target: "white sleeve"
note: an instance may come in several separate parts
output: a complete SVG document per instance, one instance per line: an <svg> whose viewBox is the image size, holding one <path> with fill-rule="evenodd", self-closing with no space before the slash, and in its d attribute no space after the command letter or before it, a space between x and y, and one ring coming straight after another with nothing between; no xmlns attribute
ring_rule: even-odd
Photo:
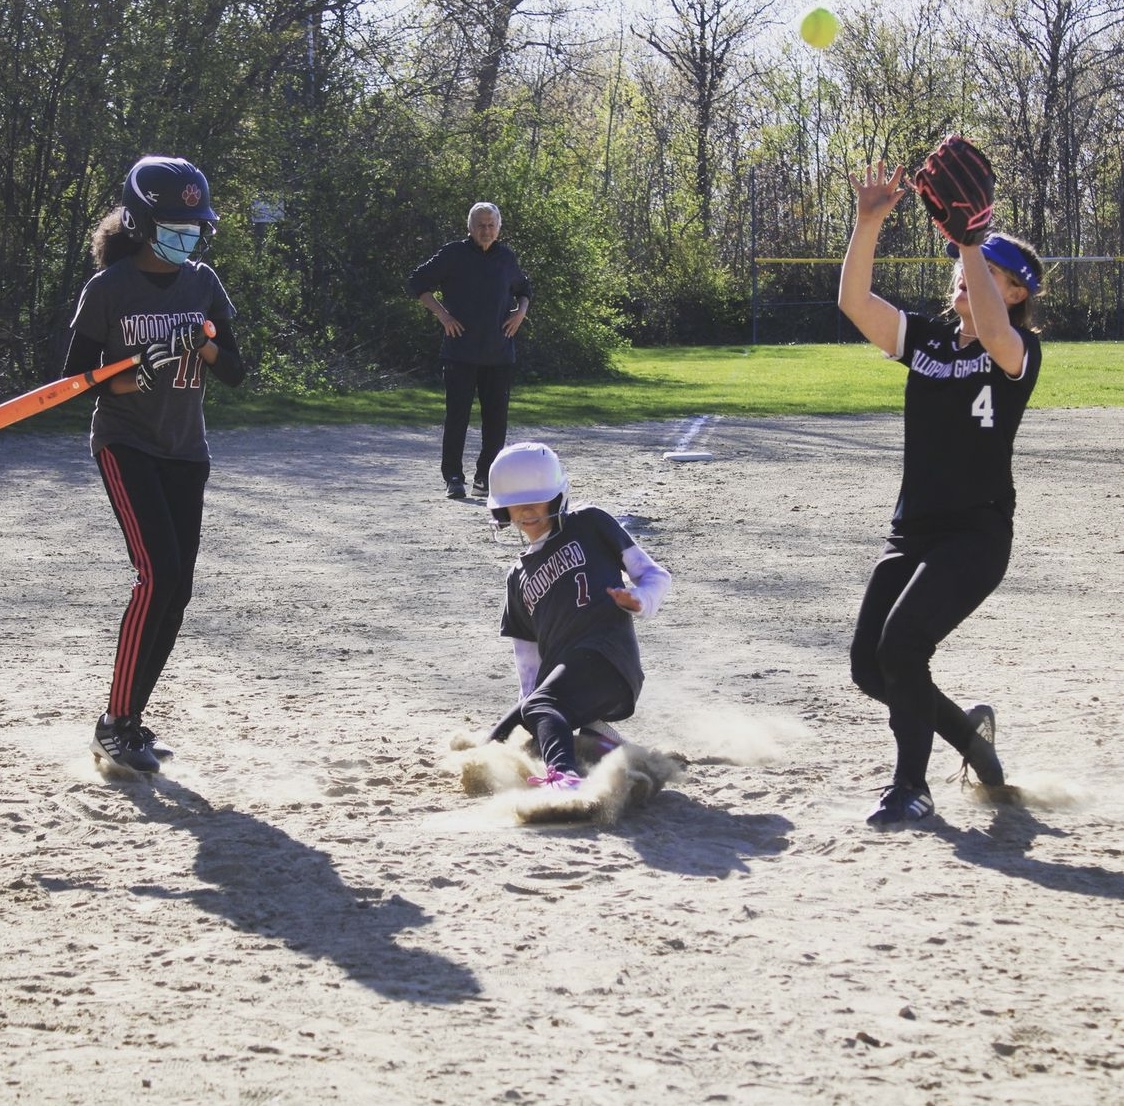
<svg viewBox="0 0 1124 1106"><path fill-rule="evenodd" d="M541 656L536 642L520 638L512 638L513 653L520 686L520 696L524 697L534 690L539 669L541 665Z"/></svg>
<svg viewBox="0 0 1124 1106"><path fill-rule="evenodd" d="M899 311L899 318L897 340L895 351L883 351L885 358L893 360L900 360L905 351L905 345L907 318L905 311Z"/></svg>
<svg viewBox="0 0 1124 1106"><path fill-rule="evenodd" d="M625 569L631 582L631 590L641 604L641 610L637 612L640 617L651 617L656 614L671 583L670 573L655 561L642 549L637 545L633 545L624 550L622 557Z"/></svg>

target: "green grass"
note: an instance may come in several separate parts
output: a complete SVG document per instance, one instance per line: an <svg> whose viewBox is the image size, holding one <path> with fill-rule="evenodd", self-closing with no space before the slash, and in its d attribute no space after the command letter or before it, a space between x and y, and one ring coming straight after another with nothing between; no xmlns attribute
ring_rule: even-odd
<svg viewBox="0 0 1124 1106"><path fill-rule="evenodd" d="M512 425L590 425L679 418L699 414L743 416L893 412L901 409L904 369L867 344L840 344L772 347L679 347L627 351L619 357L620 376L604 381L545 382L517 379L510 412ZM402 388L379 392L288 397L232 393L216 383L208 395L207 418L210 427L261 425L370 423L409 426L439 425L444 414L441 388ZM1036 407L1124 407L1124 342L1045 343L1044 367L1031 404ZM9 431L80 431L88 427L89 402L79 399L26 421Z"/></svg>

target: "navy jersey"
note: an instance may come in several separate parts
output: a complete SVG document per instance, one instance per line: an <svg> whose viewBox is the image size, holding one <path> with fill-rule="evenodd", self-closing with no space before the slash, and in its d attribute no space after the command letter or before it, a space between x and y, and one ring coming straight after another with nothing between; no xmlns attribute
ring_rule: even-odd
<svg viewBox="0 0 1124 1106"><path fill-rule="evenodd" d="M958 323L906 314L904 350L899 360L909 368L905 389L903 477L894 519L899 522L964 512L979 507L995 507L1009 517L1013 514L1015 497L1011 463L1015 436L1040 370L1041 348L1037 335L1018 327L1025 349L1025 369L1018 379L1007 376L992 360L978 340L960 348L957 343Z"/></svg>
<svg viewBox="0 0 1124 1106"><path fill-rule="evenodd" d="M508 575L506 604L501 623L501 635L537 642L541 661L538 683L572 650L580 647L601 653L618 671L638 697L643 680L638 643L631 614L619 608L605 589L623 586L622 553L635 542L613 517L598 507L585 506L566 515L562 529L534 551L525 551Z"/></svg>
<svg viewBox="0 0 1124 1106"><path fill-rule="evenodd" d="M171 327L183 322L200 323L206 320L230 320L235 311L216 273L198 260L184 263L169 283L156 282L138 268L130 256L93 275L82 290L71 328L102 345L104 364L124 359L163 338ZM207 367L197 351L184 354L177 366L158 373L153 391L113 395L107 387L100 388L92 421L91 448L95 454L108 443L124 444L160 458L195 461L209 460L202 409Z"/></svg>
<svg viewBox="0 0 1124 1106"><path fill-rule="evenodd" d="M412 273L407 286L413 295L440 291L443 305L464 327L463 335L442 337L441 359L483 365L512 364L515 360L515 340L503 334L503 327L520 296L531 297L531 283L520 268L515 253L506 243L497 241L485 252L470 238L449 242Z"/></svg>

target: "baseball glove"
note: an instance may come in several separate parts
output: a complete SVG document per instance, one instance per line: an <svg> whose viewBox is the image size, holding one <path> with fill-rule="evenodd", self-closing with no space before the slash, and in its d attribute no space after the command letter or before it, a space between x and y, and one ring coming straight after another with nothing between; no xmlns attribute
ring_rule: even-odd
<svg viewBox="0 0 1124 1106"><path fill-rule="evenodd" d="M937 227L950 241L962 246L976 245L986 237L992 214L994 199L995 176L988 158L963 136L949 134L927 158L923 167L915 173L912 183Z"/></svg>

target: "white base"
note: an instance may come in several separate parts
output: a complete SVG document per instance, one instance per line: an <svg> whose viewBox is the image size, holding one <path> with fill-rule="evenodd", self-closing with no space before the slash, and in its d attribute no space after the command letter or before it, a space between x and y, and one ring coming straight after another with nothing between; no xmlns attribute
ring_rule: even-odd
<svg viewBox="0 0 1124 1106"><path fill-rule="evenodd" d="M714 459L714 455L710 452L702 451L671 451L663 453L663 459L678 462L710 461Z"/></svg>

